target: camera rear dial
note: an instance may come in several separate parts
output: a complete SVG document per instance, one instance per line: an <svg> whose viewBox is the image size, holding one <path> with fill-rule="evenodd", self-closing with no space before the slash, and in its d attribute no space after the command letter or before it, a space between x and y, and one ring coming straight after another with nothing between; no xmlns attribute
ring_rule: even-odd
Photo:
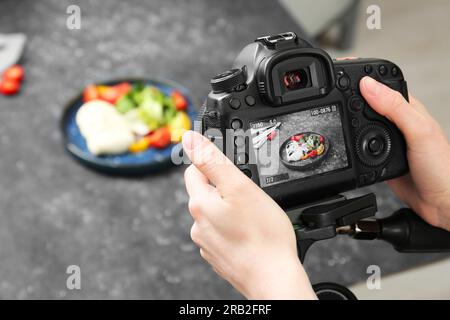
<svg viewBox="0 0 450 320"><path fill-rule="evenodd" d="M375 167L383 164L389 159L392 149L392 141L390 132L384 125L376 123L371 123L360 130L357 135L356 144L356 149L358 157L362 163L368 166Z"/></svg>

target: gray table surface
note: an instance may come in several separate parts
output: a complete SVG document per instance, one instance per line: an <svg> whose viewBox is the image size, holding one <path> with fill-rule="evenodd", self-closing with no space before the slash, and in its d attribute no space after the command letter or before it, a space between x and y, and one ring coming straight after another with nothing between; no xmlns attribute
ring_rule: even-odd
<svg viewBox="0 0 450 320"><path fill-rule="evenodd" d="M160 174L133 179L108 177L86 169L67 155L62 146L59 124L64 104L86 84L118 77L158 77L176 80L190 89L194 98L200 101L208 93L210 76L228 68L241 47L258 36L299 29L275 1L220 1L202 0L188 1L74 1L82 8L82 30L67 30L66 25L66 7L74 2L56 0L34 1L1 0L0 5L0 33L23 31L29 37L23 62L27 78L20 95L10 98L0 97L0 298L189 298L242 298L226 283L217 277L201 259L188 234L192 222L187 210L187 197L183 182L183 168L179 167ZM379 242L358 242L345 238L338 238L313 245L307 258L306 268L313 281L335 281L346 284L365 279L367 265L380 265L383 275L443 257L435 254L399 254L386 244ZM384 186L371 187L379 193L379 208L387 214L401 205ZM65 269L72 263L81 267L81 290L67 290Z"/></svg>

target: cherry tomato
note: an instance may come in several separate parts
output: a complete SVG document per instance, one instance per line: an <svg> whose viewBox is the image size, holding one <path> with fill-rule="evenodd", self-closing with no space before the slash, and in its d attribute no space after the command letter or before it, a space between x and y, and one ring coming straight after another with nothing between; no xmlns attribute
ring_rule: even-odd
<svg viewBox="0 0 450 320"><path fill-rule="evenodd" d="M126 82L122 82L114 86L114 88L118 91L119 95L119 98L126 94L130 91L132 87L130 83Z"/></svg>
<svg viewBox="0 0 450 320"><path fill-rule="evenodd" d="M324 141L324 137L322 136L320 136L320 143L323 143Z"/></svg>
<svg viewBox="0 0 450 320"><path fill-rule="evenodd" d="M187 102L184 96L178 91L173 91L172 94L172 98L174 102L175 106L177 110L185 110L187 107Z"/></svg>
<svg viewBox="0 0 450 320"><path fill-rule="evenodd" d="M313 150L309 152L308 155L310 157L316 157L317 155L317 150Z"/></svg>
<svg viewBox="0 0 450 320"><path fill-rule="evenodd" d="M90 85L86 87L83 92L83 101L86 102L93 100L99 99L99 94L96 86L94 85Z"/></svg>
<svg viewBox="0 0 450 320"><path fill-rule="evenodd" d="M119 91L116 87L112 86L101 86L98 91L99 91L99 97L102 101L103 100L112 104L115 104L118 99L119 99L121 95Z"/></svg>
<svg viewBox="0 0 450 320"><path fill-rule="evenodd" d="M5 95L13 95L18 93L20 89L20 82L15 80L8 79L4 79L4 80L0 82L0 93L1 93Z"/></svg>
<svg viewBox="0 0 450 320"><path fill-rule="evenodd" d="M19 65L13 65L4 71L3 76L3 80L11 80L19 82L23 80L25 72L23 67Z"/></svg>
<svg viewBox="0 0 450 320"><path fill-rule="evenodd" d="M164 148L170 144L171 142L171 135L170 131L168 127L161 127L148 136L148 143L150 147L159 148Z"/></svg>
<svg viewBox="0 0 450 320"><path fill-rule="evenodd" d="M299 134L301 135L296 135L291 137L292 142L293 141L297 141L298 142L302 137L303 139L304 134Z"/></svg>

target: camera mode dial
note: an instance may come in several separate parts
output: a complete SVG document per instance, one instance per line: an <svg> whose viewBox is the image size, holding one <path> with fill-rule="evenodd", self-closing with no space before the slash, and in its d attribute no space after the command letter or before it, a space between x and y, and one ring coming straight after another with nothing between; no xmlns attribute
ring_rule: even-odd
<svg viewBox="0 0 450 320"><path fill-rule="evenodd" d="M374 123L366 126L358 132L356 140L356 150L358 157L365 165L373 167L383 164L391 156L392 142L391 136L387 128L380 124L374 124Z"/></svg>
<svg viewBox="0 0 450 320"><path fill-rule="evenodd" d="M229 70L217 75L211 79L211 87L215 93L224 92L229 92L243 85L245 85L246 81L246 75L245 68L240 69L233 69Z"/></svg>

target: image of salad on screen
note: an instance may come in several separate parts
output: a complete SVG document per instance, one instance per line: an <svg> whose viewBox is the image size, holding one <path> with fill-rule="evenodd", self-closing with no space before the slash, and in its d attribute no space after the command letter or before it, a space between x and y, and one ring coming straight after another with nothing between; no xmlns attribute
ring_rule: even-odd
<svg viewBox="0 0 450 320"><path fill-rule="evenodd" d="M82 135L86 140L88 150L95 155L114 155L128 152L135 153L142 152L150 148L162 149L167 147L172 143L180 143L184 131L191 129L191 121L186 111L188 104L187 100L179 91L175 90L168 96L155 86L146 85L142 83L133 83L124 82L114 85L91 85L86 87L83 92L83 104L76 113L76 122Z"/></svg>
<svg viewBox="0 0 450 320"><path fill-rule="evenodd" d="M259 174L261 188L267 186L342 169L348 167L348 162L339 107L335 105L329 105L284 115L251 123L252 144L256 154L256 162ZM271 166L277 171L267 174L266 168ZM267 155L268 150L277 150L277 152ZM260 160L270 157L270 163ZM272 143L279 143L273 149ZM273 166L275 160L280 165Z"/></svg>

